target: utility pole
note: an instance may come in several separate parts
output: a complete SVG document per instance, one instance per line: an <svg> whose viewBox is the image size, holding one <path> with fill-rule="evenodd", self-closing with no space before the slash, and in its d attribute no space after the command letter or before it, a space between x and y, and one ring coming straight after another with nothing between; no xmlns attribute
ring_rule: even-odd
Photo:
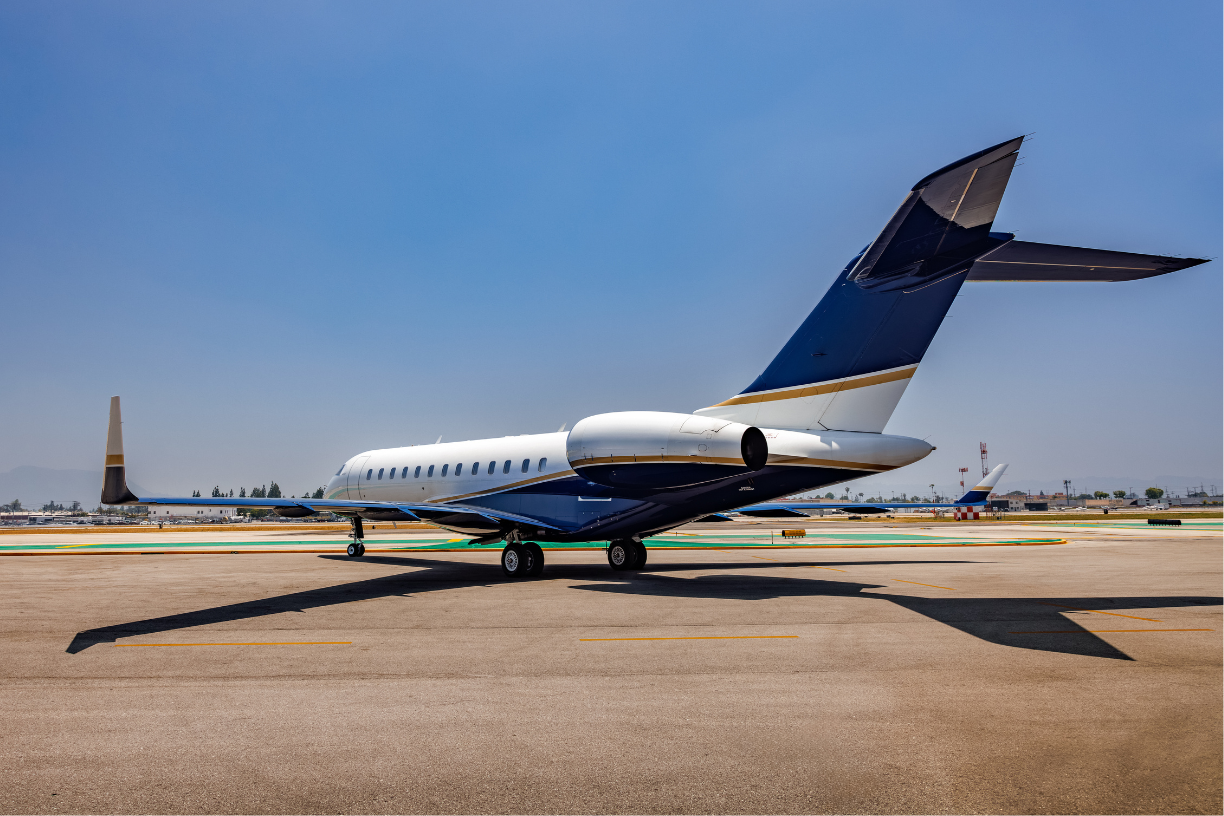
<svg viewBox="0 0 1224 816"><path fill-rule="evenodd" d="M968 467L962 467L958 469L960 476L960 481L961 495L964 495L965 491L964 474L968 472Z"/></svg>
<svg viewBox="0 0 1224 816"><path fill-rule="evenodd" d="M1070 506L1070 480L1063 480L1065 500L1068 502L1068 506Z"/></svg>
<svg viewBox="0 0 1224 816"><path fill-rule="evenodd" d="M988 470L987 447L985 442L980 442L980 452L982 468L982 477L985 478L988 474Z"/></svg>

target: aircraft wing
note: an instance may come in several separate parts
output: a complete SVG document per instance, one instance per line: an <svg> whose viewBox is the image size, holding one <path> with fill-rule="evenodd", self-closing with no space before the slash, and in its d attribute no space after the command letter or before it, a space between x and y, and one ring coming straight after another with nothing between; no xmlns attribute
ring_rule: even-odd
<svg viewBox="0 0 1224 816"><path fill-rule="evenodd" d="M335 500L300 498L295 499L203 497L132 497L121 504L160 505L178 505L208 507L238 507L252 509L269 509L281 516L302 517L318 512L332 512L344 515L384 513L393 514L397 511L406 515L402 520L428 521L433 518L458 514L475 514L491 521L506 521L556 530L560 528L531 517L497 510L454 503L420 504L388 502Z"/></svg>
<svg viewBox="0 0 1224 816"><path fill-rule="evenodd" d="M842 503L826 502L768 502L746 506L736 511L743 515L765 517L797 517L804 514L799 511L813 509L832 510L848 510L869 513L885 512L890 509L937 508L959 508L986 504L989 496L1006 471L1008 464L1004 463L997 466L984 478L954 503L912 502L848 502Z"/></svg>
<svg viewBox="0 0 1224 816"><path fill-rule="evenodd" d="M460 520L465 516L472 520L480 519L498 526L505 522L555 530L560 528L531 517L499 510L469 506L459 503L409 503L302 498L156 497L137 497L127 486L122 437L122 426L119 396L111 399L103 486L100 503L112 505L176 505L210 507L238 507L254 509L269 509L283 517L304 517L319 512L329 512L378 520L430 521L435 519Z"/></svg>
<svg viewBox="0 0 1224 816"><path fill-rule="evenodd" d="M1174 272L1208 262L1202 259L1158 256L1011 240L973 262L966 281L1044 281L1051 282L1092 281L1103 282L1136 280ZM1008 234L992 234L991 237L1008 237Z"/></svg>
<svg viewBox="0 0 1224 816"><path fill-rule="evenodd" d="M801 510L847 510L867 513L882 512L892 509L937 508L956 508L970 505L959 503L903 502L885 502L881 503L865 502L767 502L744 507L734 511L741 515L770 518L802 517L808 515Z"/></svg>

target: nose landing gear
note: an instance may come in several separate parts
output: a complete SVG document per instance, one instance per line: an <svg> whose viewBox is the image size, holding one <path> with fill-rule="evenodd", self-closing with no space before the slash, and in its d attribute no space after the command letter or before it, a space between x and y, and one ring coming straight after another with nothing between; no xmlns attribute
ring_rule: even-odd
<svg viewBox="0 0 1224 816"><path fill-rule="evenodd" d="M352 519L352 530L350 534L353 540L347 547L346 552L349 557L359 557L364 555L365 551L363 540L363 532L362 519L355 515Z"/></svg>

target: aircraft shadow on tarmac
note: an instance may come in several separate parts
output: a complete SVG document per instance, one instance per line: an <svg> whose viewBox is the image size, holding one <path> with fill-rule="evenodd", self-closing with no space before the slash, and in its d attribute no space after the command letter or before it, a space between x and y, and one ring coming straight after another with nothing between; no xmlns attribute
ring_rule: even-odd
<svg viewBox="0 0 1224 816"><path fill-rule="evenodd" d="M578 564L549 565L545 577L562 580L599 581L572 587L584 591L678 598L762 601L786 597L848 596L893 603L985 641L1016 648L1125 660L1133 659L1064 614L1079 610L1113 611L1137 617L1132 610L1221 605L1221 598L1204 596L1032 598L931 598L883 593L884 586L851 581L750 574L704 574L693 577L671 576L667 572L787 568L799 566L830 566L979 563L975 561L923 561L908 561L744 563L652 565L644 573L616 573L610 581L607 566ZM120 638L154 634L384 597L413 595L425 592L502 583L499 566L406 557L365 556L360 563L418 568L412 571L189 612L79 631L65 651L73 655L97 644L112 643ZM1154 621L1112 616L1093 628L1108 629L1151 629ZM326 559L350 561L346 556L321 556Z"/></svg>

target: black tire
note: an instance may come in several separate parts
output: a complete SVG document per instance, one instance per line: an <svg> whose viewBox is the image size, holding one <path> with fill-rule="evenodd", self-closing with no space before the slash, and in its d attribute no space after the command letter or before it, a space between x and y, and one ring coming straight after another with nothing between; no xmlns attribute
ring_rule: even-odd
<svg viewBox="0 0 1224 816"><path fill-rule="evenodd" d="M513 543L504 547L501 559L501 566L506 577L513 579L524 577L529 568L528 556L524 548L520 544Z"/></svg>
<svg viewBox="0 0 1224 816"><path fill-rule="evenodd" d="M359 548L358 556L364 556L366 549L363 542L358 544L358 550Z"/></svg>
<svg viewBox="0 0 1224 816"><path fill-rule="evenodd" d="M361 549L358 543L354 542L349 544L346 550L348 556L353 558L361 556Z"/></svg>
<svg viewBox="0 0 1224 816"><path fill-rule="evenodd" d="M636 542L637 561L634 568L640 570L645 568L647 561L647 551L644 545L640 542Z"/></svg>
<svg viewBox="0 0 1224 816"><path fill-rule="evenodd" d="M617 540L610 542L607 553L609 563L613 570L622 571L635 569L638 559L638 553L633 541Z"/></svg>
<svg viewBox="0 0 1224 816"><path fill-rule="evenodd" d="M537 577L542 573L545 563L544 553L541 547L535 543L529 543L523 546L530 551L531 557L531 565L527 573L528 577Z"/></svg>

